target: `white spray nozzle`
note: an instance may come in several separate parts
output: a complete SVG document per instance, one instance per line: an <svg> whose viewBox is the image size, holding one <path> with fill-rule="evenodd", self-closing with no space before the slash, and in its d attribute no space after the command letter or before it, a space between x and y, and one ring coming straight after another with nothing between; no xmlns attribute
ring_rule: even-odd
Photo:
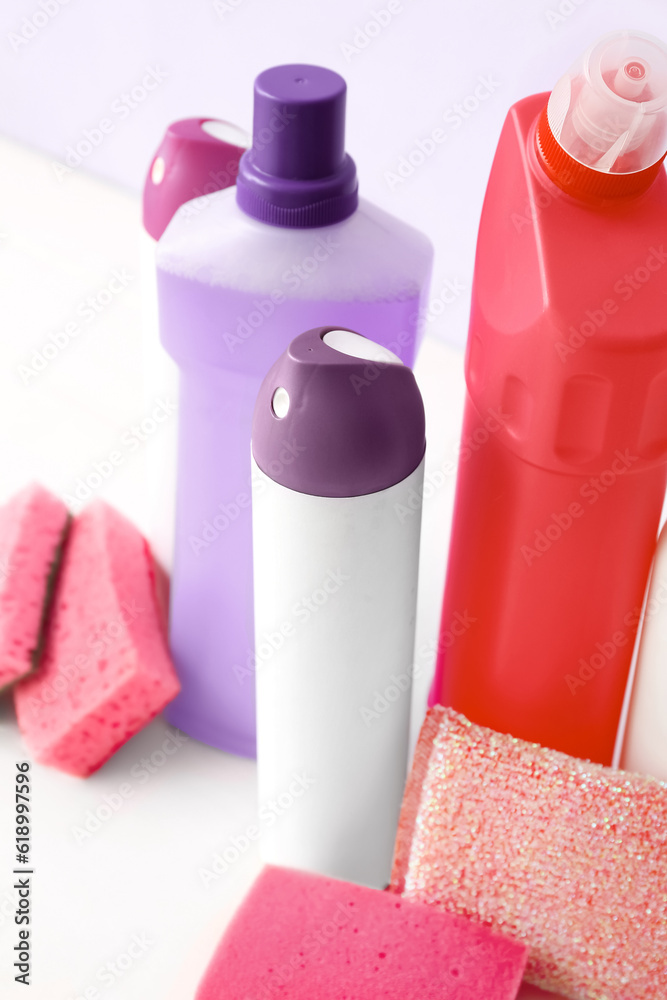
<svg viewBox="0 0 667 1000"><path fill-rule="evenodd" d="M576 161L601 172L626 174L644 170L661 160L667 149L667 47L658 39L640 32L620 31L605 35L590 48L559 81L551 95L548 107L549 126L557 142Z"/></svg>

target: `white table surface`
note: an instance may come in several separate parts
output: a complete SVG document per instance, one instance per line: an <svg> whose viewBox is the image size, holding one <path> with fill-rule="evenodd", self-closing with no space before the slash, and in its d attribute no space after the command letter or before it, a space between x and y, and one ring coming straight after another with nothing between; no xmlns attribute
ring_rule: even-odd
<svg viewBox="0 0 667 1000"><path fill-rule="evenodd" d="M255 843L223 874L205 886L201 871L256 819L255 765L187 739L168 757L159 750L170 729L160 718L130 741L95 775L84 781L35 764L33 768L33 982L29 994L13 980L14 923L12 805L15 762L28 756L17 731L11 699L0 700L0 995L8 1000L29 995L34 1000L190 1000L225 925L261 866ZM34 478L63 495L121 441L123 433L144 416L140 343L139 200L78 170L58 182L47 157L0 138L0 323L0 501ZM453 474L463 401L462 354L427 336L416 370L427 409L427 473L444 469L444 482L424 504L417 647L436 637L453 497ZM145 453L151 443L130 455L97 492L132 518L140 519ZM79 319L79 334L36 376L22 377L21 370L52 333ZM89 323L76 312L81 301L105 288L115 268L132 276L127 286ZM108 801L119 806L93 833L85 834L85 819ZM414 733L423 714L430 670L423 670L415 696ZM524 986L521 1000L534 1000L547 994ZM127 799L117 793L123 784L132 788Z"/></svg>

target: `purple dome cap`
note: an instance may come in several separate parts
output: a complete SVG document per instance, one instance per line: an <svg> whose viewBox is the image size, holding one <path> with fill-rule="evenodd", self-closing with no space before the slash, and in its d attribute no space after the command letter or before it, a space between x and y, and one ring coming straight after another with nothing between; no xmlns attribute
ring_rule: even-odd
<svg viewBox="0 0 667 1000"><path fill-rule="evenodd" d="M249 145L250 137L242 130L231 124L212 118L194 118L176 121L169 126L152 160L145 182L143 196L143 222L146 230L155 240L159 239L178 208L192 199L231 186L236 182L239 160Z"/></svg>
<svg viewBox="0 0 667 1000"><path fill-rule="evenodd" d="M336 327L319 327L298 336L271 369L261 385L254 412L252 432L252 451L258 467L274 481L297 492L326 497L344 497L365 495L389 488L409 476L421 462L425 449L425 422L423 402L414 375L394 354L358 334Z"/></svg>
<svg viewBox="0 0 667 1000"><path fill-rule="evenodd" d="M344 152L346 85L341 75L322 67L297 64L273 67L257 76L254 87L253 145L241 160L237 185L237 202L246 213L260 220L277 226L303 228L328 225L340 221L353 213L358 205L358 185L354 161Z"/></svg>

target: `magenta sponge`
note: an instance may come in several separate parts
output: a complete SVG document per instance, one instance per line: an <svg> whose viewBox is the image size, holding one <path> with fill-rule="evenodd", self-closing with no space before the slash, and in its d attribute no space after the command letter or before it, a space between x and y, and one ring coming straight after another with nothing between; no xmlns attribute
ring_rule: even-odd
<svg viewBox="0 0 667 1000"><path fill-rule="evenodd" d="M136 733L178 693L179 685L167 648L164 617L155 565L146 541L131 523L102 501L95 501L74 520L66 542L39 673L16 686L15 701L20 731L37 761L83 777L95 771L124 743Z"/></svg>
<svg viewBox="0 0 667 1000"><path fill-rule="evenodd" d="M262 871L225 933L195 997L200 1000L402 1000L513 1000L518 993L526 958L525 948L480 926L437 909L401 899L392 894L304 872L269 866Z"/></svg>
<svg viewBox="0 0 667 1000"><path fill-rule="evenodd" d="M63 502L37 483L25 488L0 509L0 690L32 672L38 665L47 614L63 543L69 522L68 510Z"/></svg>

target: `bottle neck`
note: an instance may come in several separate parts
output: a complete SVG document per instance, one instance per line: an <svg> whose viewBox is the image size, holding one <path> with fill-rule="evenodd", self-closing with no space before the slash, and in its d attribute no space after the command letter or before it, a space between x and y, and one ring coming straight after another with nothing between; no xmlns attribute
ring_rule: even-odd
<svg viewBox="0 0 667 1000"><path fill-rule="evenodd" d="M358 184L355 164L350 156L346 155L336 171L324 177L311 179L297 179L265 174L257 167L251 150L240 159L236 188L237 205L247 214L260 221L283 228L309 228L326 226L342 221L353 213L358 205Z"/></svg>
<svg viewBox="0 0 667 1000"><path fill-rule="evenodd" d="M591 203L635 197L647 190L658 176L662 168L664 155L658 162L643 170L627 174L603 172L582 164L567 153L558 142L554 136L549 123L546 104L538 119L535 134L535 143L539 162L552 181L566 193L582 201Z"/></svg>

